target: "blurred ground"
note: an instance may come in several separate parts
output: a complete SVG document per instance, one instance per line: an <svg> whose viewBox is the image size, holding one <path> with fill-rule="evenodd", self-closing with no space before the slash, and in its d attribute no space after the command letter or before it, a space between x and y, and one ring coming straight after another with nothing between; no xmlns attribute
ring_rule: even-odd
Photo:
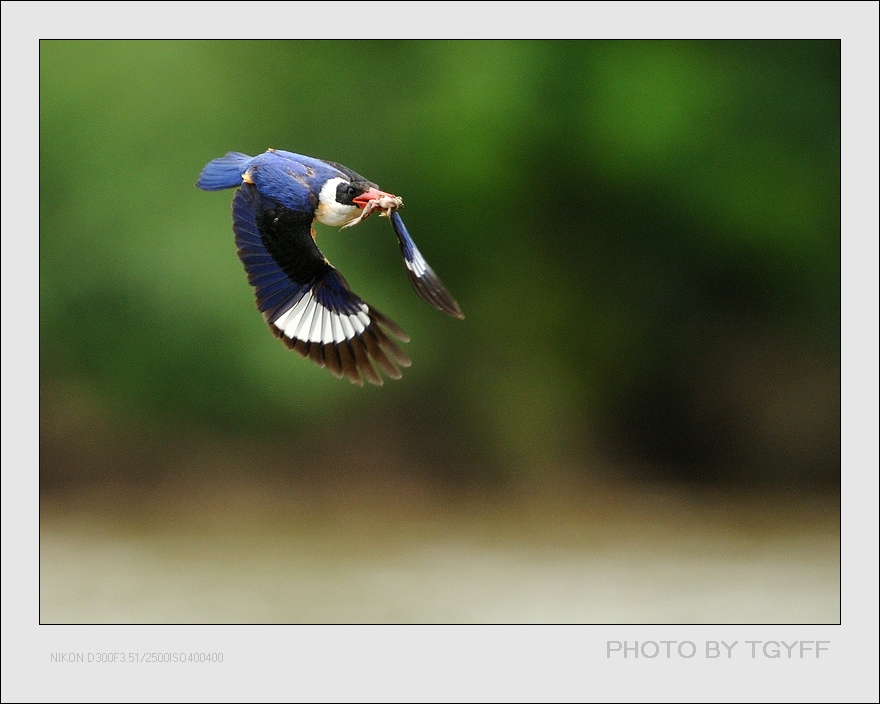
<svg viewBox="0 0 880 704"><path fill-rule="evenodd" d="M86 452L90 437L53 444L51 432L44 432L40 548L41 623L764 623L838 623L840 616L840 522L838 489L731 488L588 479L582 468L545 468L542 485L446 485L428 480L415 468L397 463L400 456L365 446L357 472L340 456L304 473L294 451L282 459L276 447L241 447L221 439L162 443L117 437ZM80 469L80 477L66 484L51 468ZM274 462L290 465L289 471L259 472ZM148 475L137 460L158 470ZM617 469L600 474L623 476Z"/></svg>
<svg viewBox="0 0 880 704"><path fill-rule="evenodd" d="M721 499L684 500L673 493L598 494L579 502L465 502L447 511L425 505L389 508L381 503L313 507L308 501L273 494L268 486L226 488L203 500L196 513L177 506L156 506L152 516L85 500L78 506L45 504L41 524L41 623L59 623L831 623L840 622L840 595L838 517L832 500L759 499L746 506Z"/></svg>

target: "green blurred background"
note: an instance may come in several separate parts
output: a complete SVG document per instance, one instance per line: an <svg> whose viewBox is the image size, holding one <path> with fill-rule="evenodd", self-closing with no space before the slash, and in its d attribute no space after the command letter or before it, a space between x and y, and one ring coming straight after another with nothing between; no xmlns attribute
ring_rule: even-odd
<svg viewBox="0 0 880 704"><path fill-rule="evenodd" d="M253 545L289 545L287 537L260 533L267 526L329 520L336 535L374 535L379 543L428 514L454 545L477 529L464 518L498 507L489 536L535 535L536 526L576 526L587 543L608 517L641 535L665 525L673 546L684 524L701 526L720 501L731 531L748 526L747 536L817 531L828 588L821 609L812 602L790 620L836 620L840 405L840 45L838 41L44 41L40 45L40 449L43 620L102 620L108 594L61 608L53 595L71 567L57 562L84 533L145 535L173 519L190 532L195 515L209 516L201 526L253 537ZM262 322L232 240L229 191L205 194L193 186L204 163L231 150L257 154L271 147L339 161L405 199L404 220L422 252L459 302L467 318L455 321L428 307L411 290L389 222L378 217L343 232L317 225L319 245L357 293L407 330L413 366L381 388L356 388L285 349ZM710 620L763 619L752 612L667 610L545 611L512 608L502 613L391 609L279 611L269 598L260 612L144 610L142 599L119 607L115 620L497 620ZM88 555L106 555L106 546L79 546ZM816 554L809 540L795 552Z"/></svg>

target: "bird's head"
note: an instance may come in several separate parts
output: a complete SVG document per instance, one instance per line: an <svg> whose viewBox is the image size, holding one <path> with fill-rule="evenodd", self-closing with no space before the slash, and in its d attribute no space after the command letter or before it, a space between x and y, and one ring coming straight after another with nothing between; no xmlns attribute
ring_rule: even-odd
<svg viewBox="0 0 880 704"><path fill-rule="evenodd" d="M363 180L348 180L342 177L334 177L327 180L318 194L318 206L315 212L316 219L323 224L330 226L341 227L352 225L367 217L372 210L378 207L386 210L390 207L396 208L402 205L401 198L379 190L376 184Z"/></svg>

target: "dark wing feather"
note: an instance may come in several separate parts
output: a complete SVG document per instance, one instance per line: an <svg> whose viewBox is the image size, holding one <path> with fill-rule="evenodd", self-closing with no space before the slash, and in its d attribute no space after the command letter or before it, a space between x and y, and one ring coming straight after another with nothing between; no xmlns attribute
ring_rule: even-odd
<svg viewBox="0 0 880 704"><path fill-rule="evenodd" d="M392 211L390 217L393 227L398 239L412 286L420 297L429 304L439 310L459 319L464 317L458 304L443 284L440 279L427 263L415 245L397 211Z"/></svg>
<svg viewBox="0 0 880 704"><path fill-rule="evenodd" d="M243 184L233 198L233 227L238 252L255 292L257 305L273 332L289 348L327 368L336 376L360 385L365 381L379 386L384 382L374 365L391 378L401 378L400 368L412 364L391 336L405 342L410 339L403 330L352 292L342 275L327 262L315 243L312 233L312 215L287 209L263 197L252 184Z"/></svg>

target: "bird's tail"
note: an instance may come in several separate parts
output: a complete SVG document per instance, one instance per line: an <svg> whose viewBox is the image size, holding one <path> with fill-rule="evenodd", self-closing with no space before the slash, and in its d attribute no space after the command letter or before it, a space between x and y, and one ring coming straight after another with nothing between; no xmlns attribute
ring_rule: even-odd
<svg viewBox="0 0 880 704"><path fill-rule="evenodd" d="M213 160L206 165L202 171L196 184L201 190L212 191L238 187L242 182L242 175L246 168L246 164L253 158L240 152L228 152L225 156Z"/></svg>

